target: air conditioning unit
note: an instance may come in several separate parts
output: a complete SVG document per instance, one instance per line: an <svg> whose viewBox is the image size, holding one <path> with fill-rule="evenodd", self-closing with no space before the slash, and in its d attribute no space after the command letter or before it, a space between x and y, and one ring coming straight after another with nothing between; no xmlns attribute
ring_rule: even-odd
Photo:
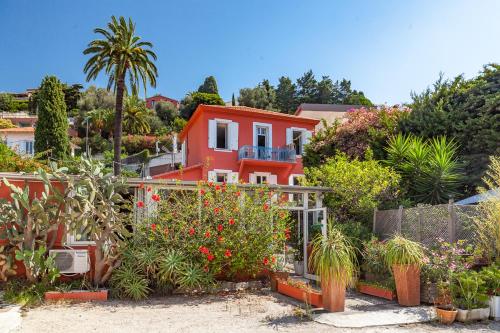
<svg viewBox="0 0 500 333"><path fill-rule="evenodd" d="M60 273L67 273L72 274L85 273L90 270L89 261L88 250L78 250L60 249L58 250L50 250L49 254L55 256L55 266L59 269Z"/></svg>

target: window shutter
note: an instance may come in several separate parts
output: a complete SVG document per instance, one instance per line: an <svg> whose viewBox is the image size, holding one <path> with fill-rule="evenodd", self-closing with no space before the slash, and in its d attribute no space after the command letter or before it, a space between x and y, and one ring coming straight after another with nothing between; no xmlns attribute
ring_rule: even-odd
<svg viewBox="0 0 500 333"><path fill-rule="evenodd" d="M181 146L181 162L182 166L186 166L187 153L186 150L186 141L184 141Z"/></svg>
<svg viewBox="0 0 500 333"><path fill-rule="evenodd" d="M239 181L239 173L237 172L230 172L228 175L228 183L238 183Z"/></svg>
<svg viewBox="0 0 500 333"><path fill-rule="evenodd" d="M293 138L292 133L293 133L291 128L286 128L286 145L288 145L292 144L293 140Z"/></svg>
<svg viewBox="0 0 500 333"><path fill-rule="evenodd" d="M249 183L254 184L256 183L256 175L254 173L250 173L249 176Z"/></svg>
<svg viewBox="0 0 500 333"><path fill-rule="evenodd" d="M208 171L208 181L216 182L214 181L216 181L216 172L214 171Z"/></svg>
<svg viewBox="0 0 500 333"><path fill-rule="evenodd" d="M312 135L312 132L310 131L304 131L303 134L303 139L304 137L303 144L304 145L305 145L309 143Z"/></svg>
<svg viewBox="0 0 500 333"><path fill-rule="evenodd" d="M228 146L230 150L238 150L238 132L239 124L236 122L232 122L228 124L229 134L229 144Z"/></svg>
<svg viewBox="0 0 500 333"><path fill-rule="evenodd" d="M269 175L268 180L269 178L269 184L272 185L277 185L277 175Z"/></svg>
<svg viewBox="0 0 500 333"><path fill-rule="evenodd" d="M208 148L215 148L216 146L216 135L217 127L216 120L212 119L210 121L209 119L208 138Z"/></svg>

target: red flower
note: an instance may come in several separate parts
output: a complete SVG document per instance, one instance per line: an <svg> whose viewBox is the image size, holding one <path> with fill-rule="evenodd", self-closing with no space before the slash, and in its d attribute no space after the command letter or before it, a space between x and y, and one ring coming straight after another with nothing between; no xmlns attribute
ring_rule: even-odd
<svg viewBox="0 0 500 333"><path fill-rule="evenodd" d="M214 213L217 214L221 211L220 210L217 206L215 209L214 207Z"/></svg>
<svg viewBox="0 0 500 333"><path fill-rule="evenodd" d="M157 225L153 223L152 225L151 223L151 228L153 232L157 230L156 229Z"/></svg>
<svg viewBox="0 0 500 333"><path fill-rule="evenodd" d="M208 238L211 236L210 232L208 231L205 232L205 237Z"/></svg>
<svg viewBox="0 0 500 333"><path fill-rule="evenodd" d="M189 230L189 233L191 236L195 234L195 230L192 226Z"/></svg>
<svg viewBox="0 0 500 333"><path fill-rule="evenodd" d="M224 254L224 256L228 258L232 256L230 255L232 255L230 250L228 249L227 249Z"/></svg>
<svg viewBox="0 0 500 333"><path fill-rule="evenodd" d="M205 193L205 190L204 189L200 189L199 193L202 195L206 194Z"/></svg>
<svg viewBox="0 0 500 333"><path fill-rule="evenodd" d="M208 200L205 200L204 202L204 206L207 207L209 204Z"/></svg>
<svg viewBox="0 0 500 333"><path fill-rule="evenodd" d="M228 225L234 225L235 223L235 222L234 218L230 218L228 223L230 224Z"/></svg>
<svg viewBox="0 0 500 333"><path fill-rule="evenodd" d="M152 190L152 189L149 185L147 188L147 192L151 192Z"/></svg>
<svg viewBox="0 0 500 333"><path fill-rule="evenodd" d="M213 182L211 180L208 184L209 187L212 187L213 186Z"/></svg>
<svg viewBox="0 0 500 333"><path fill-rule="evenodd" d="M220 190L222 188L218 185L216 185L215 188L216 191Z"/></svg>
<svg viewBox="0 0 500 333"><path fill-rule="evenodd" d="M207 256L207 260L210 261L211 261L215 258L213 254L208 254Z"/></svg>
<svg viewBox="0 0 500 333"><path fill-rule="evenodd" d="M142 189L144 188L144 183L140 183L142 184L139 184L139 188Z"/></svg>
<svg viewBox="0 0 500 333"><path fill-rule="evenodd" d="M234 194L238 197L242 194L240 193L242 192L238 191Z"/></svg>
<svg viewBox="0 0 500 333"><path fill-rule="evenodd" d="M275 263L276 261L276 257L273 256L271 259L272 263Z"/></svg>
<svg viewBox="0 0 500 333"><path fill-rule="evenodd" d="M218 224L217 229L220 233L221 232L223 231L223 225L222 224Z"/></svg>
<svg viewBox="0 0 500 333"><path fill-rule="evenodd" d="M264 258L263 260L263 264L266 265L270 264L269 263L269 262L268 258Z"/></svg>
<svg viewBox="0 0 500 333"><path fill-rule="evenodd" d="M144 206L144 202L142 201L138 201L137 204L138 209L139 208L143 208Z"/></svg>
<svg viewBox="0 0 500 333"><path fill-rule="evenodd" d="M285 237L288 241L291 237L289 233L286 233L285 236Z"/></svg>
<svg viewBox="0 0 500 333"><path fill-rule="evenodd" d="M267 203L263 205L263 209L264 211L268 211L269 210L269 206Z"/></svg>
<svg viewBox="0 0 500 333"><path fill-rule="evenodd" d="M200 246L199 249L200 252L204 254L209 254L209 249L203 246Z"/></svg>
<svg viewBox="0 0 500 333"><path fill-rule="evenodd" d="M218 237L218 242L221 243L224 241L224 238L221 236Z"/></svg>
<svg viewBox="0 0 500 333"><path fill-rule="evenodd" d="M160 196L157 194L153 194L152 196L152 200L156 202L159 202L160 200Z"/></svg>

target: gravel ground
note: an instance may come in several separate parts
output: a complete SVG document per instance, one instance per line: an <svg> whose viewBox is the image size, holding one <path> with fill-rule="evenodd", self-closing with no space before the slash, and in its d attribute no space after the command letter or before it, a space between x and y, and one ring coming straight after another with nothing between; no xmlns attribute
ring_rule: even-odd
<svg viewBox="0 0 500 333"><path fill-rule="evenodd" d="M27 310L23 315L22 326L15 332L48 332L52 333L91 332L217 332L295 332L409 332L500 332L500 324L493 322L465 325L456 324L451 328L434 323L402 326L378 327L363 329L342 329L320 324L300 317L303 312L293 300L284 296L264 291L263 292L241 293L222 295L188 296L177 296L154 298L144 302L112 301L103 303L54 304Z"/></svg>

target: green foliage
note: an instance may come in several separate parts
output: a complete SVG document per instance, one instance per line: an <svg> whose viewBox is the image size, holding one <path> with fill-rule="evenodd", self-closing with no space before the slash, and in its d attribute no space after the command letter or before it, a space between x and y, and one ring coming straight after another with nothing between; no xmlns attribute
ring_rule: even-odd
<svg viewBox="0 0 500 333"><path fill-rule="evenodd" d="M111 92L106 89L102 88L98 88L92 84L82 93L77 105L80 110L86 112L98 109L109 109L113 110L115 107L115 95Z"/></svg>
<svg viewBox="0 0 500 333"><path fill-rule="evenodd" d="M70 113L70 111L75 112L72 110L76 110L78 109L78 105L79 99L80 99L82 94L81 91L84 87L80 84L71 84L73 85L64 84L63 87L63 91L64 93L66 106L68 111L68 116Z"/></svg>
<svg viewBox="0 0 500 333"><path fill-rule="evenodd" d="M37 153L49 151L52 156L57 159L62 159L69 155L70 151L68 132L69 126L66 111L66 105L64 99L63 87L59 80L53 76L46 76L43 80L37 94L38 114L38 119L35 131L35 144L34 148Z"/></svg>
<svg viewBox="0 0 500 333"><path fill-rule="evenodd" d="M12 122L10 119L6 119L2 118L0 120L0 129L16 128L14 127L16 127Z"/></svg>
<svg viewBox="0 0 500 333"><path fill-rule="evenodd" d="M129 298L138 301L147 298L151 290L148 286L149 281L138 266L131 262L126 262L115 270L110 280L111 290L113 295L119 298Z"/></svg>
<svg viewBox="0 0 500 333"><path fill-rule="evenodd" d="M225 104L221 97L217 94L213 94L197 92L193 92L188 94L181 102L180 110L180 114L184 119L189 120L189 119L200 104L211 105L225 105Z"/></svg>
<svg viewBox="0 0 500 333"><path fill-rule="evenodd" d="M214 94L218 95L218 89L216 80L214 76L209 76L207 77L206 77L202 85L198 88L198 92L203 93Z"/></svg>
<svg viewBox="0 0 500 333"><path fill-rule="evenodd" d="M493 265L488 267L483 268L480 273L481 278L485 283L486 292L490 295L500 296L500 267L497 265Z"/></svg>
<svg viewBox="0 0 500 333"><path fill-rule="evenodd" d="M187 122L184 118L178 117L176 118L175 118L172 124L172 131L175 133L180 133L183 129L187 123Z"/></svg>
<svg viewBox="0 0 500 333"><path fill-rule="evenodd" d="M284 113L293 114L297 108L298 105L296 99L296 87L293 83L289 77L283 76L279 78L279 82L276 91L276 103L275 101L276 106L280 111Z"/></svg>
<svg viewBox="0 0 500 333"><path fill-rule="evenodd" d="M326 237L320 234L315 237L312 242L312 249L310 261L311 265L316 273L321 277L322 281L332 281L334 280L347 285L351 285L355 282L357 270L356 250L348 238L337 228L330 222L328 226Z"/></svg>
<svg viewBox="0 0 500 333"><path fill-rule="evenodd" d="M467 80L462 75L450 80L444 80L442 75L432 87L419 94L413 94L412 112L409 118L404 120L401 125L404 131L425 138L430 138L445 135L455 140L459 147L458 155L467 162L465 169L466 174L464 190L468 193L474 193L477 186L481 184L481 178L486 170L488 163L488 156L500 154L500 130L497 125L500 121L500 115L498 111L500 107L500 64L491 64L485 66L477 77Z"/></svg>
<svg viewBox="0 0 500 333"><path fill-rule="evenodd" d="M149 124L146 119L149 112L144 101L140 100L135 94L131 96L127 96L124 100L124 109L123 124L125 132L131 134L140 134L144 135L150 133L151 129Z"/></svg>
<svg viewBox="0 0 500 333"><path fill-rule="evenodd" d="M465 271L453 274L451 286L451 293L454 305L458 308L468 310L487 307L488 297L486 293L486 285L480 274L472 270Z"/></svg>
<svg viewBox="0 0 500 333"><path fill-rule="evenodd" d="M262 109L271 110L275 110L275 105L276 93L274 88L268 80L264 80L254 88L246 88L240 89L238 100L238 105Z"/></svg>
<svg viewBox="0 0 500 333"><path fill-rule="evenodd" d="M177 106L170 102L161 101L157 103L156 103L154 107L156 114L166 126L171 126L173 122L180 114L178 109Z"/></svg>
<svg viewBox="0 0 500 333"><path fill-rule="evenodd" d="M1 93L0 96L0 111L9 112L13 109L13 103L14 100L11 94L5 93Z"/></svg>
<svg viewBox="0 0 500 333"><path fill-rule="evenodd" d="M43 301L45 292L49 290L48 286L43 283L30 283L24 280L20 279L12 279L5 284L4 297L5 301L12 303L18 304L22 306L33 306L41 304Z"/></svg>
<svg viewBox="0 0 500 333"><path fill-rule="evenodd" d="M462 177L459 164L456 157L457 147L456 143L452 140L448 140L444 137L433 138L427 141L417 137L399 134L389 139L387 150L387 164L395 169L402 175L403 183L407 189L409 198L414 201L420 203L438 204L446 202L451 198L457 195L457 191L461 184Z"/></svg>
<svg viewBox="0 0 500 333"><path fill-rule="evenodd" d="M478 213L474 219L474 224L476 228L476 233L478 237L478 246L490 260L495 260L500 263L500 195L498 192L500 188L500 156L495 156L490 158L490 164L483 179L484 183L486 184L486 188L480 188L479 192L486 194L488 190L493 191L498 195L490 195L483 201L478 204Z"/></svg>
<svg viewBox="0 0 500 333"><path fill-rule="evenodd" d="M10 149L7 145L0 141L0 169L4 172L21 172L30 173L35 171L41 168L48 169L47 166L35 159L27 156L23 158Z"/></svg>
<svg viewBox="0 0 500 333"><path fill-rule="evenodd" d="M43 284L48 285L54 283L56 279L60 276L59 271L55 265L55 255L47 255L47 249L44 245L40 245L37 249L33 250L17 250L15 256L16 260L22 261L24 265L30 272L32 276Z"/></svg>
<svg viewBox="0 0 500 333"><path fill-rule="evenodd" d="M363 248L362 255L363 257L361 266L362 270L365 274L365 278L376 281L380 282L384 282L389 280L393 280L391 275L391 271L388 267L385 261L386 255L386 245L375 237L373 237L368 241L363 242Z"/></svg>
<svg viewBox="0 0 500 333"><path fill-rule="evenodd" d="M9 244L7 245L0 245L0 282L6 282L10 276L14 276L17 272L15 270L16 266L13 259L12 252L16 249Z"/></svg>
<svg viewBox="0 0 500 333"><path fill-rule="evenodd" d="M307 184L315 186L323 186L331 188L332 192L326 193L324 202L334 215L335 221L342 223L350 221L356 221L361 222L368 226L371 225L371 218L374 208L395 203L400 196L399 185L400 178L398 174L391 169L383 166L378 162L373 160L361 161L356 159L352 161L348 159L346 155L339 153L334 157L327 160L326 163L318 167L305 168L304 172L307 180Z"/></svg>
<svg viewBox="0 0 500 333"><path fill-rule="evenodd" d="M423 264L424 256L424 251L422 245L418 243L405 238L400 235L396 235L387 242L386 246L385 257L385 261L388 267L391 268L395 265L416 265L420 266Z"/></svg>
<svg viewBox="0 0 500 333"><path fill-rule="evenodd" d="M370 228L364 223L355 221L348 221L343 223L335 223L335 226L347 237L348 237L351 242L356 249L363 249L363 243L369 240L373 235Z"/></svg>
<svg viewBox="0 0 500 333"><path fill-rule="evenodd" d="M159 141L159 146L161 147L165 146L168 150L172 149L172 137L167 135L161 136L152 136L132 135L128 135L123 138L123 147L126 153L130 155L136 154L141 152L147 150L152 154L156 154L156 142Z"/></svg>

